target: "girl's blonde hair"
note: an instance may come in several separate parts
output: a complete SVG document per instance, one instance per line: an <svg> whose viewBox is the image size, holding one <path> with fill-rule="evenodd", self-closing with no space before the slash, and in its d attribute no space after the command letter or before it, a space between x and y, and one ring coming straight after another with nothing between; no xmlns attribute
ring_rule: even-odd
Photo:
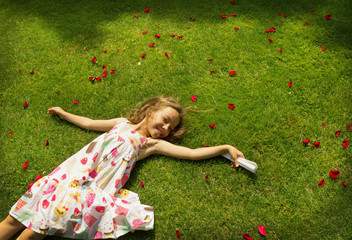
<svg viewBox="0 0 352 240"><path fill-rule="evenodd" d="M139 107L137 107L130 111L129 115L128 115L127 119L134 124L140 123L147 115L151 111L156 111L161 110L167 107L170 107L174 109L179 113L180 121L176 128L170 132L168 136L164 139L171 142L175 141L178 139L182 138L186 131L185 127L183 125L183 119L186 115L185 111L182 107L176 100L171 97L165 96L159 96L149 100L145 102Z"/></svg>

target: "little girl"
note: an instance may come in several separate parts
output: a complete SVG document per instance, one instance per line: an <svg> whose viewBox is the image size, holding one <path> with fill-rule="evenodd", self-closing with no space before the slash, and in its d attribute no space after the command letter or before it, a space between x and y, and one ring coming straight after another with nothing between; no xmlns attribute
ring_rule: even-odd
<svg viewBox="0 0 352 240"><path fill-rule="evenodd" d="M141 204L137 194L122 188L128 179L136 162L153 154L161 154L183 159L196 160L209 158L226 153L230 153L238 167L237 157L244 157L242 153L234 147L229 145L192 149L175 145L169 142L181 138L185 131L182 125L184 110L173 98L160 96L149 100L140 107L132 110L128 118L118 118L107 120L95 120L71 114L58 107L49 108L47 114L56 114L60 117L82 128L105 132L57 167L53 172L37 181L17 202L11 209L8 217L0 223L0 239L5 240L10 238L19 231L26 228L17 239L42 239L47 235L81 239L117 238L131 231L153 229L154 221L153 207Z"/></svg>

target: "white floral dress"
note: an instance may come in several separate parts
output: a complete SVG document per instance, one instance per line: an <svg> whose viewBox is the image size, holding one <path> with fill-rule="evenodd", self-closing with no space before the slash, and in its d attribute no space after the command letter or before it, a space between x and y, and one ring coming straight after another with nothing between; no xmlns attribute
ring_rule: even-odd
<svg viewBox="0 0 352 240"><path fill-rule="evenodd" d="M17 219L28 228L38 233L71 238L87 239L117 238L133 230L148 230L153 229L154 221L153 207L141 204L137 194L122 188L128 179L138 157L138 152L147 140L129 126L128 122L126 121L118 124L108 132L102 134L56 168L53 172L37 181L17 202L10 211L10 215Z"/></svg>

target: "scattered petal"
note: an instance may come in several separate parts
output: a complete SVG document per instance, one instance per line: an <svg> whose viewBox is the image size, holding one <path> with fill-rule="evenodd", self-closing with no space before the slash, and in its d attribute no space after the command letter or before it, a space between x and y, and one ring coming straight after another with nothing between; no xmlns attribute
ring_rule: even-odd
<svg viewBox="0 0 352 240"><path fill-rule="evenodd" d="M13 132L9 132L9 135L13 135Z"/></svg>
<svg viewBox="0 0 352 240"><path fill-rule="evenodd" d="M153 47L155 43L151 43L150 42L149 47Z"/></svg>
<svg viewBox="0 0 352 240"><path fill-rule="evenodd" d="M207 61L213 61L213 59L207 59Z"/></svg>
<svg viewBox="0 0 352 240"><path fill-rule="evenodd" d="M143 54L142 53L141 58L143 58L147 55L145 54Z"/></svg>
<svg viewBox="0 0 352 240"><path fill-rule="evenodd" d="M276 32L276 29L274 27L270 27L270 29L272 32Z"/></svg>
<svg viewBox="0 0 352 240"><path fill-rule="evenodd" d="M243 233L243 238L247 240L255 240L251 238L250 238L249 234L245 233L244 235Z"/></svg>
<svg viewBox="0 0 352 240"><path fill-rule="evenodd" d="M36 182L42 178L42 175L40 174L38 174L35 180L35 182Z"/></svg>
<svg viewBox="0 0 352 240"><path fill-rule="evenodd" d="M107 73L106 74L110 72L108 70L104 70L106 71L103 71L103 73Z"/></svg>
<svg viewBox="0 0 352 240"><path fill-rule="evenodd" d="M175 37L175 34L173 33L169 35L172 37Z"/></svg>
<svg viewBox="0 0 352 240"><path fill-rule="evenodd" d="M102 68L105 69L107 68L106 65L103 65Z"/></svg>
<svg viewBox="0 0 352 240"><path fill-rule="evenodd" d="M323 123L322 122L322 126L327 126L329 124Z"/></svg>
<svg viewBox="0 0 352 240"><path fill-rule="evenodd" d="M45 146L49 146L49 141L47 140L46 139Z"/></svg>
<svg viewBox="0 0 352 240"><path fill-rule="evenodd" d="M55 93L58 95L60 95L60 92Z"/></svg>
<svg viewBox="0 0 352 240"><path fill-rule="evenodd" d="M98 60L97 59L95 56L92 60L93 64L94 63Z"/></svg>
<svg viewBox="0 0 352 240"><path fill-rule="evenodd" d="M79 101L78 100L74 100L73 103L73 104L77 104Z"/></svg>
<svg viewBox="0 0 352 240"><path fill-rule="evenodd" d="M207 174L205 177L205 179L208 179L209 178Z"/></svg>
<svg viewBox="0 0 352 240"><path fill-rule="evenodd" d="M231 76L235 74L237 72L235 71L231 71L229 74L229 76Z"/></svg>
<svg viewBox="0 0 352 240"><path fill-rule="evenodd" d="M106 77L107 75L107 73L103 73L102 77Z"/></svg>
<svg viewBox="0 0 352 240"><path fill-rule="evenodd" d="M176 233L179 240L181 237L181 236L178 230L179 229L176 229Z"/></svg>
<svg viewBox="0 0 352 240"><path fill-rule="evenodd" d="M26 108L28 107L28 103L26 101L24 104L23 102L23 107Z"/></svg>
<svg viewBox="0 0 352 240"><path fill-rule="evenodd" d="M103 50L104 53L107 53L107 50Z"/></svg>
<svg viewBox="0 0 352 240"><path fill-rule="evenodd" d="M111 74L116 72L115 68L114 70L113 68L111 71Z"/></svg>
<svg viewBox="0 0 352 240"><path fill-rule="evenodd" d="M210 73L212 73L216 71L217 70L210 70Z"/></svg>
<svg viewBox="0 0 352 240"><path fill-rule="evenodd" d="M269 30L264 31L267 33L271 33L273 31Z"/></svg>
<svg viewBox="0 0 352 240"><path fill-rule="evenodd" d="M190 21L195 21L197 19L190 17Z"/></svg>
<svg viewBox="0 0 352 240"><path fill-rule="evenodd" d="M285 18L287 17L283 14L279 14L279 16L281 16Z"/></svg>
<svg viewBox="0 0 352 240"><path fill-rule="evenodd" d="M314 12L317 10L315 9L313 10L311 11Z"/></svg>
<svg viewBox="0 0 352 240"><path fill-rule="evenodd" d="M197 97L193 95L191 95L191 99L194 103L195 102L197 101Z"/></svg>
<svg viewBox="0 0 352 240"><path fill-rule="evenodd" d="M320 186L324 186L324 179L323 179L317 184Z"/></svg>
<svg viewBox="0 0 352 240"><path fill-rule="evenodd" d="M160 34L155 34L156 39L157 38L160 38L161 37Z"/></svg>
<svg viewBox="0 0 352 240"><path fill-rule="evenodd" d="M138 18L140 17L137 15L133 15L133 17Z"/></svg>
<svg viewBox="0 0 352 240"><path fill-rule="evenodd" d="M347 187L347 184L344 182L342 182L342 185L345 187Z"/></svg>
<svg viewBox="0 0 352 240"><path fill-rule="evenodd" d="M221 18L226 19L226 15L221 15Z"/></svg>
<svg viewBox="0 0 352 240"><path fill-rule="evenodd" d="M340 171L338 170L332 170L332 172L331 170L329 174L330 178L335 179L339 176Z"/></svg>
<svg viewBox="0 0 352 240"><path fill-rule="evenodd" d="M209 124L209 125L213 130L216 126L216 124Z"/></svg>
<svg viewBox="0 0 352 240"><path fill-rule="evenodd" d="M320 144L320 142L314 142L316 143L312 143L315 148L318 148Z"/></svg>
<svg viewBox="0 0 352 240"><path fill-rule="evenodd" d="M307 25L311 25L309 22L305 21L305 22Z"/></svg>
<svg viewBox="0 0 352 240"><path fill-rule="evenodd" d="M140 185L143 189L144 185L144 184L141 180Z"/></svg>
<svg viewBox="0 0 352 240"><path fill-rule="evenodd" d="M236 14L231 14L232 17L236 17L238 15Z"/></svg>
<svg viewBox="0 0 352 240"><path fill-rule="evenodd" d="M21 69L18 69L18 73L22 72L21 71Z"/></svg>
<svg viewBox="0 0 352 240"><path fill-rule="evenodd" d="M235 1L230 1L231 4L235 4Z"/></svg>
<svg viewBox="0 0 352 240"><path fill-rule="evenodd" d="M94 81L95 77L91 76L90 78L89 76L89 80Z"/></svg>
<svg viewBox="0 0 352 240"><path fill-rule="evenodd" d="M331 20L331 14L327 14L329 15L325 15L325 17L327 20Z"/></svg>
<svg viewBox="0 0 352 240"><path fill-rule="evenodd" d="M100 76L96 78L96 81L101 81L102 77Z"/></svg>
<svg viewBox="0 0 352 240"><path fill-rule="evenodd" d="M169 57L169 55L166 51L165 55L168 59Z"/></svg>
<svg viewBox="0 0 352 240"><path fill-rule="evenodd" d="M25 161L23 165L23 171L25 171L28 166L29 162L30 161Z"/></svg>
<svg viewBox="0 0 352 240"><path fill-rule="evenodd" d="M34 70L33 69L30 73L30 74L34 74Z"/></svg>
<svg viewBox="0 0 352 240"><path fill-rule="evenodd" d="M265 230L265 226L258 226L258 229L261 234L265 236L267 236Z"/></svg>
<svg viewBox="0 0 352 240"><path fill-rule="evenodd" d="M117 50L118 53L119 51L119 49L115 49Z"/></svg>
<svg viewBox="0 0 352 240"><path fill-rule="evenodd" d="M235 107L235 105L233 104L228 104L228 106L232 111Z"/></svg>
<svg viewBox="0 0 352 240"><path fill-rule="evenodd" d="M313 186L312 190L316 189L315 188L315 186Z"/></svg>
<svg viewBox="0 0 352 240"><path fill-rule="evenodd" d="M176 37L180 39L183 38L183 35L179 35L179 36Z"/></svg>
<svg viewBox="0 0 352 240"><path fill-rule="evenodd" d="M240 29L237 27L235 27L234 30L236 30L236 31Z"/></svg>
<svg viewBox="0 0 352 240"><path fill-rule="evenodd" d="M325 51L325 47L323 46L321 47L323 51Z"/></svg>
<svg viewBox="0 0 352 240"><path fill-rule="evenodd" d="M29 190L34 184L34 183L30 183L28 186Z"/></svg>
<svg viewBox="0 0 352 240"><path fill-rule="evenodd" d="M142 34L144 34L148 33L148 31L143 31Z"/></svg>
<svg viewBox="0 0 352 240"><path fill-rule="evenodd" d="M346 127L346 130L350 130L351 128L350 124L349 126L348 124Z"/></svg>
<svg viewBox="0 0 352 240"><path fill-rule="evenodd" d="M280 48L280 53L282 53L282 48Z"/></svg>
<svg viewBox="0 0 352 240"><path fill-rule="evenodd" d="M293 87L292 86L292 81L290 81L288 85L289 88Z"/></svg>
<svg viewBox="0 0 352 240"><path fill-rule="evenodd" d="M273 43L273 40L272 39L268 39L269 42L272 43Z"/></svg>
<svg viewBox="0 0 352 240"><path fill-rule="evenodd" d="M335 132L335 135L338 136L341 134L341 130L339 130Z"/></svg>
<svg viewBox="0 0 352 240"><path fill-rule="evenodd" d="M310 139L306 139L301 142L307 144L310 142Z"/></svg>
<svg viewBox="0 0 352 240"><path fill-rule="evenodd" d="M150 8L147 8L143 11L149 13L150 12Z"/></svg>

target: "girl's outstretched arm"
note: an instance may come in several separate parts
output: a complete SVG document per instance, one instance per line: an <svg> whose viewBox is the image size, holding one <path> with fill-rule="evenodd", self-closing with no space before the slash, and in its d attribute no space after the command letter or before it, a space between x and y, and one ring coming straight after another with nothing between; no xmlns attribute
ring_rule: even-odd
<svg viewBox="0 0 352 240"><path fill-rule="evenodd" d="M192 149L186 147L175 145L169 142L163 140L157 139L149 139L150 148L146 151L147 155L156 154L161 154L178 158L182 159L195 160L200 160L209 158L224 154L229 152L235 162L236 167L240 166L237 159L239 157L245 158L242 152L241 152L236 148L230 145L222 145L211 147L207 147Z"/></svg>
<svg viewBox="0 0 352 240"><path fill-rule="evenodd" d="M50 114L57 114L60 118L70 122L82 128L90 130L101 131L105 132L110 130L111 129L117 124L127 119L123 118L116 118L108 120L94 120L89 118L76 115L66 112L61 108L59 107L54 107L49 109L48 109L47 113Z"/></svg>

